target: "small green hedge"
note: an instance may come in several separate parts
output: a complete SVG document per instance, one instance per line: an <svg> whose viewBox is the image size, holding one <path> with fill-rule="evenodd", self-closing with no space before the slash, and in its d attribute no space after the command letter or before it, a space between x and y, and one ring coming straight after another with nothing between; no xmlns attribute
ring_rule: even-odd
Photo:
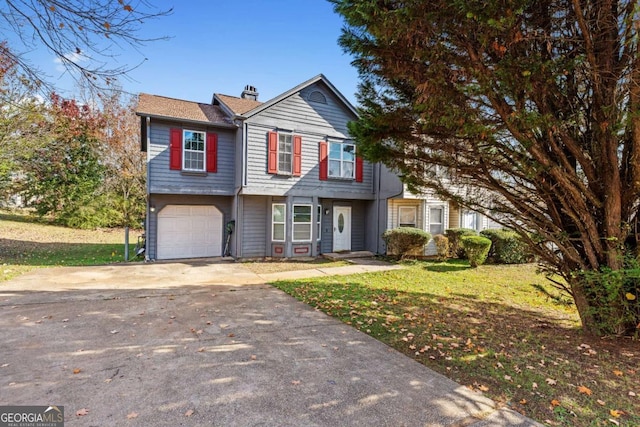
<svg viewBox="0 0 640 427"><path fill-rule="evenodd" d="M433 235L433 238L436 248L438 260L446 260L449 256L450 249L449 248L449 241L446 236L441 234Z"/></svg>
<svg viewBox="0 0 640 427"><path fill-rule="evenodd" d="M448 239L449 247L449 256L452 258L462 259L466 258L464 249L461 243L461 238L465 236L477 236L477 232L475 230L466 228L456 228L445 230L445 234Z"/></svg>
<svg viewBox="0 0 640 427"><path fill-rule="evenodd" d="M469 260L471 267L475 267L484 264L492 244L491 240L485 237L479 236L462 236L461 241L462 245Z"/></svg>
<svg viewBox="0 0 640 427"><path fill-rule="evenodd" d="M432 236L424 230L412 227L400 227L387 230L383 233L382 237L387 246L387 254L392 255L397 255L403 257L410 255L414 252L418 251L424 247L428 243Z"/></svg>
<svg viewBox="0 0 640 427"><path fill-rule="evenodd" d="M494 263L499 264L518 264L531 262L533 256L527 246L516 232L510 230L500 229L486 229L479 234L489 239L493 242L488 255L489 259Z"/></svg>

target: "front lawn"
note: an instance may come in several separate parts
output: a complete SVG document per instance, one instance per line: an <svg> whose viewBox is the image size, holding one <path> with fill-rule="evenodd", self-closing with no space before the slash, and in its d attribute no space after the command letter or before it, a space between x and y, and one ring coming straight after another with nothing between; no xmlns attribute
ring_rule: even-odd
<svg viewBox="0 0 640 427"><path fill-rule="evenodd" d="M275 286L374 337L456 381L544 424L555 426L639 426L640 419L640 342L613 338L601 339L584 336L579 327L579 319L570 299L554 290L543 276L535 274L535 265L492 266L486 265L472 270L466 262L412 262L405 263L406 269L380 273L276 282Z"/></svg>

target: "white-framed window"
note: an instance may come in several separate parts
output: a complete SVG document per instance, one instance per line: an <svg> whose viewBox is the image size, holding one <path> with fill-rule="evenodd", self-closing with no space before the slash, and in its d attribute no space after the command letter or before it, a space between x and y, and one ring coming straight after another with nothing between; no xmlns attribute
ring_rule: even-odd
<svg viewBox="0 0 640 427"><path fill-rule="evenodd" d="M467 228L475 230L478 230L478 216L477 212L472 211L468 210L463 210L461 213L461 228Z"/></svg>
<svg viewBox="0 0 640 427"><path fill-rule="evenodd" d="M293 242L311 241L312 225L312 205L293 204L293 209L292 226Z"/></svg>
<svg viewBox="0 0 640 427"><path fill-rule="evenodd" d="M317 240L321 240L321 236L322 212L322 207L321 205L317 205L317 215L316 220L317 236Z"/></svg>
<svg viewBox="0 0 640 427"><path fill-rule="evenodd" d="M278 173L283 174L292 174L292 165L293 149L292 134L288 133L278 132Z"/></svg>
<svg viewBox="0 0 640 427"><path fill-rule="evenodd" d="M417 223L417 207L413 206L400 206L399 209L399 221L398 223L400 227L416 227Z"/></svg>
<svg viewBox="0 0 640 427"><path fill-rule="evenodd" d="M437 234L444 234L444 207L440 206L433 206L429 208L429 233L433 236Z"/></svg>
<svg viewBox="0 0 640 427"><path fill-rule="evenodd" d="M340 178L355 178L355 168L356 152L355 145L351 143L333 142L329 142L329 167L328 173L329 177Z"/></svg>
<svg viewBox="0 0 640 427"><path fill-rule="evenodd" d="M182 155L183 161L183 170L192 171L205 171L206 166L205 162L206 142L206 133L201 131L183 130L183 151Z"/></svg>
<svg viewBox="0 0 640 427"><path fill-rule="evenodd" d="M272 206L272 241L282 242L286 240L286 204L282 203L273 203Z"/></svg>

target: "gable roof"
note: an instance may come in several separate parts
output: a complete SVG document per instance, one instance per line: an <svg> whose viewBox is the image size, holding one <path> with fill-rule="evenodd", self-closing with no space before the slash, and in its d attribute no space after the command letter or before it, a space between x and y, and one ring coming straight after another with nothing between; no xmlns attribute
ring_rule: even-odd
<svg viewBox="0 0 640 427"><path fill-rule="evenodd" d="M193 122L213 125L234 126L233 119L226 114L220 106L189 101L142 93L138 97L138 105L136 111L136 115L170 119L176 119Z"/></svg>
<svg viewBox="0 0 640 427"><path fill-rule="evenodd" d="M266 109L291 96L305 88L320 81L324 83L329 89L345 106L354 116L358 116L357 110L337 89L322 73L312 78L279 95L274 98L263 103L258 101L220 94L214 94L213 101L222 103L228 110L240 118L248 118Z"/></svg>
<svg viewBox="0 0 640 427"><path fill-rule="evenodd" d="M225 104L233 113L237 115L241 115L263 104L263 103L259 101L226 95L216 93L214 96L214 100L217 99L221 102Z"/></svg>
<svg viewBox="0 0 640 427"><path fill-rule="evenodd" d="M309 86L318 82L323 82L344 105L351 112L357 117L358 115L357 110L323 74L320 74L300 84L278 96L245 113L244 116L246 118L250 117L272 106Z"/></svg>

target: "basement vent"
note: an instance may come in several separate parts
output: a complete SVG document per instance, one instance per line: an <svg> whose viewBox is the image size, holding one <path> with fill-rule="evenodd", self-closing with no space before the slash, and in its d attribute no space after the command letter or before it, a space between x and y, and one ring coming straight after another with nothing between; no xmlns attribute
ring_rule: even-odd
<svg viewBox="0 0 640 427"><path fill-rule="evenodd" d="M311 92L308 97L309 101L318 103L327 104L327 100L325 96L322 92L316 90Z"/></svg>

